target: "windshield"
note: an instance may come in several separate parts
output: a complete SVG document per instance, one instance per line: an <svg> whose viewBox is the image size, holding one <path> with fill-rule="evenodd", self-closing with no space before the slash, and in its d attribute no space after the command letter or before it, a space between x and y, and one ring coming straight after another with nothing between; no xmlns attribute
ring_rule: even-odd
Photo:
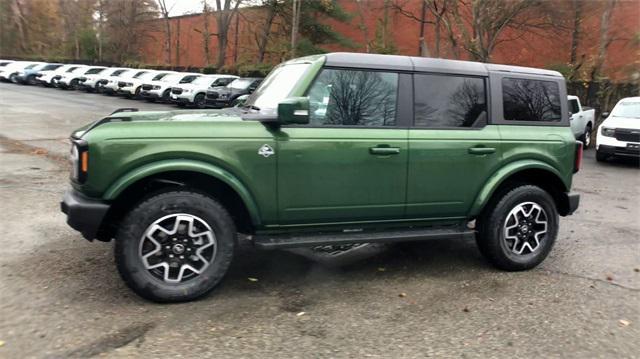
<svg viewBox="0 0 640 359"><path fill-rule="evenodd" d="M74 69L71 71L67 71L69 72L76 73L80 73L86 70L86 67L78 67Z"/></svg>
<svg viewBox="0 0 640 359"><path fill-rule="evenodd" d="M247 88L252 84L254 80L250 79L236 79L228 85L229 88L242 90Z"/></svg>
<svg viewBox="0 0 640 359"><path fill-rule="evenodd" d="M86 74L88 75L93 74L98 74L105 70L107 68L93 68L86 71L85 75Z"/></svg>
<svg viewBox="0 0 640 359"><path fill-rule="evenodd" d="M158 73L160 74L156 74L152 79L152 81L158 81L164 78L169 75L171 74L169 73Z"/></svg>
<svg viewBox="0 0 640 359"><path fill-rule="evenodd" d="M108 76L112 76L116 77L120 75L126 71L128 70L123 69L119 69L114 71Z"/></svg>
<svg viewBox="0 0 640 359"><path fill-rule="evenodd" d="M38 65L39 64L33 64L29 65L24 68L25 70L27 69L31 69Z"/></svg>
<svg viewBox="0 0 640 359"><path fill-rule="evenodd" d="M184 84L193 82L196 78L200 77L200 75L189 75L182 77L182 78L179 82L179 84Z"/></svg>
<svg viewBox="0 0 640 359"><path fill-rule="evenodd" d="M287 97L302 75L310 65L302 63L300 64L292 64L277 67L268 75L256 90L247 100L245 104L246 107L252 107L258 110L266 109L276 111L279 102Z"/></svg>
<svg viewBox="0 0 640 359"><path fill-rule="evenodd" d="M148 71L140 71L136 73L132 78L141 78L143 75L148 73Z"/></svg>
<svg viewBox="0 0 640 359"><path fill-rule="evenodd" d="M61 64L45 64L47 65L42 65L44 66L40 69L43 71L55 70L56 69L62 66Z"/></svg>
<svg viewBox="0 0 640 359"><path fill-rule="evenodd" d="M640 101L624 101L626 102L621 102L616 105L611 113L611 116L616 117L636 118L640 118Z"/></svg>
<svg viewBox="0 0 640 359"><path fill-rule="evenodd" d="M199 76L191 82L195 85L203 85L208 86L211 82L215 81L215 78L203 76Z"/></svg>

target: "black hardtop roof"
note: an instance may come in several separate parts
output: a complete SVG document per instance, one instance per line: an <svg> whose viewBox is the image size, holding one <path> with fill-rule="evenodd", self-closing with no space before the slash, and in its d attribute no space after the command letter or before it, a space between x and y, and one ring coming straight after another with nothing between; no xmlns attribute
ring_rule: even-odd
<svg viewBox="0 0 640 359"><path fill-rule="evenodd" d="M429 72L486 76L491 72L508 72L557 77L564 77L559 72L550 70L526 67L506 65L482 63L478 62L421 57L359 53L337 52L325 54L326 60L325 65L329 66L361 68L402 71Z"/></svg>

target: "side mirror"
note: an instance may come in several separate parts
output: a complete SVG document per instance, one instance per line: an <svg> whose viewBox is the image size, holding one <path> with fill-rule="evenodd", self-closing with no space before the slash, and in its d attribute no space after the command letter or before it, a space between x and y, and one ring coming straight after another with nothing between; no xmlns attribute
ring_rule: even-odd
<svg viewBox="0 0 640 359"><path fill-rule="evenodd" d="M238 107L243 106L247 99L248 99L249 95L240 95L234 102L236 107Z"/></svg>
<svg viewBox="0 0 640 359"><path fill-rule="evenodd" d="M278 104L278 121L283 124L309 124L309 99L306 97L291 97L293 98L288 98L282 101Z"/></svg>
<svg viewBox="0 0 640 359"><path fill-rule="evenodd" d="M608 112L604 112L601 114L602 118L606 118L609 117L610 113Z"/></svg>

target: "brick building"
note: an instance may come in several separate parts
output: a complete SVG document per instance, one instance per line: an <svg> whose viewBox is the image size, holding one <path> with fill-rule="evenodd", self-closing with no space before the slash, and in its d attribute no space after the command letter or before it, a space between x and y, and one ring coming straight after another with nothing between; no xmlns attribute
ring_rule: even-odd
<svg viewBox="0 0 640 359"><path fill-rule="evenodd" d="M508 31L503 32L502 38L517 38L497 44L491 58L491 62L538 67L551 67L570 62L571 31L555 32L543 29L535 32L516 36ZM609 32L612 40L603 69L606 75L615 80L626 80L637 77L640 66L640 53L638 43L640 32L640 1L618 1L612 13ZM351 41L355 46L351 48L335 45L323 46L329 51L345 51L366 52L365 29L370 44L384 14L384 0L338 0L342 7L354 16L347 24L330 20L326 22ZM171 17L172 46L171 65L204 67L206 63L202 31L205 17L201 14ZM229 46L227 50L226 65L256 62L257 47L256 36L266 16L266 10L258 7L242 8L236 20L232 21L229 31ZM398 54L415 55L419 54L419 22L407 16L407 12L419 16L421 9L421 0L407 0L403 2L404 14L396 9L387 10L387 41L394 45ZM584 55L585 67L589 66L598 52L601 16L605 3L590 0L584 14L578 55ZM156 24L149 24L151 38L141 50L140 59L145 64L167 65L161 20ZM284 19L277 19L272 28L270 51L266 61L275 64L286 58L287 34L277 35L277 28ZM432 56L434 55L435 33L433 24L426 24L425 29L425 40ZM445 34L440 35L441 46L440 57L455 58ZM571 15L571 2L567 0L556 1L558 11ZM212 36L209 47L210 63L215 63L217 51L217 40ZM215 16L208 15L209 30L215 32ZM459 50L462 59L468 58L463 50ZM358 9L364 9L360 17Z"/></svg>

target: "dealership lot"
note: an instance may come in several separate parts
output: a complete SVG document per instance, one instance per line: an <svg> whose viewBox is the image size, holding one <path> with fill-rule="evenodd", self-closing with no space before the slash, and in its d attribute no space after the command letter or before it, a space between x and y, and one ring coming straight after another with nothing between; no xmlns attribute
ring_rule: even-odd
<svg viewBox="0 0 640 359"><path fill-rule="evenodd" d="M122 107L164 110L173 107L100 95L1 83L0 88L0 144L1 148L0 199L3 204L0 274L0 357L84 357L103 353L113 357L147 356L220 357L384 357L463 356L634 357L640 350L640 209L640 171L636 162L596 163L593 150L587 151L582 171L575 177L575 190L583 195L581 205L576 215L562 219L558 241L549 258L537 270L511 274L494 270L482 258L472 241L437 241L378 248L376 255L339 267L291 252L259 252L243 249L224 283L204 300L178 305L156 305L138 298L122 282L116 272L110 243L88 243L66 225L58 203L67 185L67 137L73 129Z"/></svg>

